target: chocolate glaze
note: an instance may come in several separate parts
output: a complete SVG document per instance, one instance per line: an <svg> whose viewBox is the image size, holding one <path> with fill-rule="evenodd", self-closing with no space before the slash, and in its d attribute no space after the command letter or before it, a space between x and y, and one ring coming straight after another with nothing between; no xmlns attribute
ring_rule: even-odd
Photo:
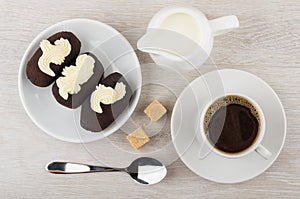
<svg viewBox="0 0 300 199"><path fill-rule="evenodd" d="M102 80L100 83L106 86L110 86L110 87L114 88L117 82L123 82L126 86L126 93L124 97L120 100L111 105L105 105L101 103L101 107L103 111L103 113L97 113L92 110L90 104L90 98L91 96L86 99L83 104L81 110L81 117L80 122L82 127L87 130L94 132L99 132L103 130L109 126L110 124L114 122L117 117L121 114L128 105L130 101L132 95L132 91L129 85L122 75L116 72L111 74Z"/></svg>
<svg viewBox="0 0 300 199"><path fill-rule="evenodd" d="M52 63L51 62L50 67L56 75L55 77L50 76L39 69L38 63L39 59L42 55L42 51L39 47L34 54L30 59L27 64L26 69L26 74L28 79L35 85L41 87L46 87L50 85L52 83L60 76L62 71L65 66L69 66L75 60L78 55L80 51L81 46L81 42L79 40L73 33L69 32L58 32L47 39L53 46L55 41L61 38L67 39L70 42L71 46L71 50L70 54L66 57L64 62L60 65L56 65Z"/></svg>
<svg viewBox="0 0 300 199"><path fill-rule="evenodd" d="M88 53L82 53L88 55L94 58L95 62L93 71L94 73L93 74L87 82L81 85L81 87L80 91L76 94L72 95L70 94L68 95L68 99L66 100L61 97L59 93L59 89L56 82L54 84L52 88L52 92L57 102L66 107L71 108L73 109L78 107L83 103L85 99L89 97L89 96L94 90L98 83L102 78L104 71L104 69L101 63L97 58L96 56L91 53L87 52ZM74 61L73 65L74 65L76 61Z"/></svg>

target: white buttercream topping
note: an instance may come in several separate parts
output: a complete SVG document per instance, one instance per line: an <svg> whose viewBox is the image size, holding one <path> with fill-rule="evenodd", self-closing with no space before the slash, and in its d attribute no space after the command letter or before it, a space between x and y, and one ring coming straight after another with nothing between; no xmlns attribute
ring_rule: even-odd
<svg viewBox="0 0 300 199"><path fill-rule="evenodd" d="M81 85L88 81L89 79L93 74L94 65L95 61L92 57L86 54L85 54L78 56L76 60L76 66L70 65L72 66L66 67L64 68L62 74L64 76L59 77L56 81L57 85L59 89L59 93L62 98L66 100L68 99L68 94L77 94L81 89Z"/></svg>
<svg viewBox="0 0 300 199"><path fill-rule="evenodd" d="M38 63L39 69L43 72L49 75L54 77L56 75L55 74L50 67L50 63L53 63L57 65L61 65L64 61L66 57L70 54L71 50L71 46L70 42L66 39L60 38L60 39L55 41L53 46L48 40L44 40L40 43L40 47L43 53L41 57L39 58Z"/></svg>
<svg viewBox="0 0 300 199"><path fill-rule="evenodd" d="M114 89L110 87L107 87L101 84L99 84L96 88L96 89L92 94L90 101L91 106L92 110L98 113L102 113L103 112L101 107L100 104L101 103L107 105L113 104L124 97L126 93L126 85L122 82L118 82L115 87Z"/></svg>

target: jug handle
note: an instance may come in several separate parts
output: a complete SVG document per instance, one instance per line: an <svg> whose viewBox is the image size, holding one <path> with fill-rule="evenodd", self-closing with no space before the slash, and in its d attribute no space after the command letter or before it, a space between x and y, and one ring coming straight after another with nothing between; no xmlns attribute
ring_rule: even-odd
<svg viewBox="0 0 300 199"><path fill-rule="evenodd" d="M214 19L209 21L210 26L213 34L215 36L223 34L228 32L231 31L231 30L239 27L239 22L238 18L234 15L230 15L232 16L226 16Z"/></svg>

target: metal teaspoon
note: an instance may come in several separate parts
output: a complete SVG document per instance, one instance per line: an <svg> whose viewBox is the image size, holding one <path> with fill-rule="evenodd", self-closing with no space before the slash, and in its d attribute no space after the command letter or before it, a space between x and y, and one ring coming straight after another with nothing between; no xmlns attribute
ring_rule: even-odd
<svg viewBox="0 0 300 199"><path fill-rule="evenodd" d="M126 168L116 168L97 166L83 164L79 163L63 162L51 162L46 166L46 170L51 173L60 174L73 174L82 173L103 172L125 172L129 174L133 180L139 183L151 185L159 182L166 176L167 170L165 166L159 161L155 159L147 157L142 157L135 160Z"/></svg>

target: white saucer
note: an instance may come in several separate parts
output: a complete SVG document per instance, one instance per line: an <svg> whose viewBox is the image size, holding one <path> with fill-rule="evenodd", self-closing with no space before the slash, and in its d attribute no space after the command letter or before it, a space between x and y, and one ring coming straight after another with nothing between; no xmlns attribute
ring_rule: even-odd
<svg viewBox="0 0 300 199"><path fill-rule="evenodd" d="M177 152L182 160L188 168L198 175L208 180L223 183L237 183L251 179L261 174L273 164L282 149L285 140L286 132L286 119L283 107L278 97L271 87L261 79L249 73L242 71L229 69L214 71L201 76L195 80L187 87L184 90L179 97L174 107L171 122L171 129L172 139ZM246 95L255 100L261 107L264 113L266 120L266 131L262 143L273 155L267 161L255 152L253 152L241 158L229 159L223 157L212 152L204 159L198 158L201 140L196 137L196 130L200 122L200 114L207 103L209 103L215 92L211 90L212 86L207 86L215 82L217 85L219 81L224 87L220 89L224 92L239 93Z"/></svg>
<svg viewBox="0 0 300 199"><path fill-rule="evenodd" d="M22 103L27 113L35 124L45 132L50 135L58 139L69 142L82 143L93 141L103 138L113 133L121 127L128 119L136 107L141 91L142 79L140 65L134 50L128 41L116 30L108 25L97 21L86 19L73 19L60 22L48 28L39 34L32 42L27 49L21 61L18 80L19 92ZM129 108L120 115L115 122L104 130L98 133L93 133L83 129L80 125L80 107L74 110L66 108L59 104L54 98L51 90L53 85L43 88L35 86L27 79L25 70L27 62L39 46L40 41L60 31L71 31L76 35L81 42L81 53L87 52L91 52L96 55L103 65L105 70L104 75L106 76L112 72L116 71L122 74L130 85L131 89L135 92L129 105Z"/></svg>

